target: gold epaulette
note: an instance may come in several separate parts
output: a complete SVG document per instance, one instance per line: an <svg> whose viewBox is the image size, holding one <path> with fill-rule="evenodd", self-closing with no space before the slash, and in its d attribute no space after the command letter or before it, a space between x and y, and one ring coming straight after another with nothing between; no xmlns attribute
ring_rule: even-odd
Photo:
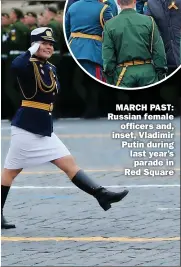
<svg viewBox="0 0 181 267"><path fill-rule="evenodd" d="M177 10L180 9L176 6L175 1L172 1L170 5L168 7L169 10L173 8Z"/></svg>

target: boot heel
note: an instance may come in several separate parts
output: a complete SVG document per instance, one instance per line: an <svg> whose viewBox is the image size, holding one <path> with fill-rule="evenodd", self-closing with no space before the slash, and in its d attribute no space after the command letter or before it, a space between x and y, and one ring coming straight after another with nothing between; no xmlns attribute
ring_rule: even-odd
<svg viewBox="0 0 181 267"><path fill-rule="evenodd" d="M110 209L111 208L111 204L109 202L105 203L105 202L98 201L100 206L105 210L103 211L106 211Z"/></svg>

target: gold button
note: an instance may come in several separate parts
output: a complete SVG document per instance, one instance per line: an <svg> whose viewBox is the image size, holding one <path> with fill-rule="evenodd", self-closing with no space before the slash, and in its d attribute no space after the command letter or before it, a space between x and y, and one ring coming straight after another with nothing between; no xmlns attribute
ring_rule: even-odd
<svg viewBox="0 0 181 267"><path fill-rule="evenodd" d="M55 95L55 92L53 92L53 95Z"/></svg>
<svg viewBox="0 0 181 267"><path fill-rule="evenodd" d="M52 113L49 113L50 116Z"/></svg>
<svg viewBox="0 0 181 267"><path fill-rule="evenodd" d="M42 63L41 65L40 63L40 67L43 67Z"/></svg>

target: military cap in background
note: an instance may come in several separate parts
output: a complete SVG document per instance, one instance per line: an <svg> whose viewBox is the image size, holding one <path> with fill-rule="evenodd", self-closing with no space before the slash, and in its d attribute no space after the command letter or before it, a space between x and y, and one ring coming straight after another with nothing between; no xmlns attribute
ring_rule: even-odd
<svg viewBox="0 0 181 267"><path fill-rule="evenodd" d="M55 7L51 6L47 7L46 9L55 14L57 14L57 9Z"/></svg>
<svg viewBox="0 0 181 267"><path fill-rule="evenodd" d="M58 10L57 13L57 15L62 15L63 14L63 10Z"/></svg>
<svg viewBox="0 0 181 267"><path fill-rule="evenodd" d="M37 18L37 14L34 12L30 12L30 11L26 13L26 16L31 16L35 18Z"/></svg>
<svg viewBox="0 0 181 267"><path fill-rule="evenodd" d="M20 9L14 8L11 10L14 11L17 16L18 19L20 19L24 17L24 14L23 13Z"/></svg>

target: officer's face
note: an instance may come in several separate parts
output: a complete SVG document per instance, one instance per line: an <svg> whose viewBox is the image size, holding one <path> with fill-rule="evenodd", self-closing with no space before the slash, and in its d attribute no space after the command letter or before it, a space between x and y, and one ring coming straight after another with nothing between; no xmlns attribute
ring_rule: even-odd
<svg viewBox="0 0 181 267"><path fill-rule="evenodd" d="M43 16L44 14L45 19L48 20L50 19L50 14L48 10L45 10Z"/></svg>
<svg viewBox="0 0 181 267"><path fill-rule="evenodd" d="M11 22L14 22L15 21L17 17L15 12L13 11L11 11L10 14L10 18Z"/></svg>
<svg viewBox="0 0 181 267"><path fill-rule="evenodd" d="M46 26L48 22L47 22L46 18L42 15L39 15L38 20L38 25L41 26Z"/></svg>
<svg viewBox="0 0 181 267"><path fill-rule="evenodd" d="M2 26L9 25L10 24L9 19L8 17L4 16L1 17L1 22Z"/></svg>
<svg viewBox="0 0 181 267"><path fill-rule="evenodd" d="M36 54L36 56L45 60L49 59L52 55L54 51L53 44L51 42L45 41L43 42L42 40L40 43L40 46Z"/></svg>
<svg viewBox="0 0 181 267"><path fill-rule="evenodd" d="M36 23L36 18L35 17L26 15L25 18L25 24L30 25L32 25Z"/></svg>
<svg viewBox="0 0 181 267"><path fill-rule="evenodd" d="M63 24L63 14L59 14L56 16L56 20L61 24Z"/></svg>

